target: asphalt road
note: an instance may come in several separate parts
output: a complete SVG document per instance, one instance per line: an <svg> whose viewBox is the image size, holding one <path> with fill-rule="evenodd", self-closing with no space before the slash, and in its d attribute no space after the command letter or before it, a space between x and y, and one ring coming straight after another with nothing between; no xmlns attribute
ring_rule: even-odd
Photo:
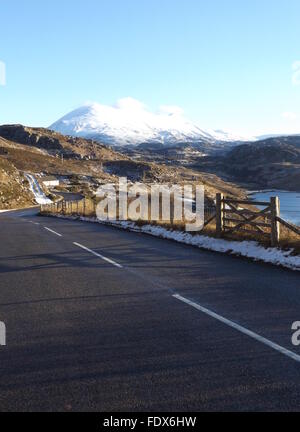
<svg viewBox="0 0 300 432"><path fill-rule="evenodd" d="M64 201L81 201L84 197L84 196L78 193L63 192L54 190L53 189L53 193L63 197L64 199Z"/></svg>
<svg viewBox="0 0 300 432"><path fill-rule="evenodd" d="M36 216L34 210L0 214L0 320L7 325L7 345L0 348L0 411L253 411L298 411L300 407L300 348L291 344L291 323L300 320L300 277L298 273L233 257L206 251L137 233L131 233L100 225Z"/></svg>

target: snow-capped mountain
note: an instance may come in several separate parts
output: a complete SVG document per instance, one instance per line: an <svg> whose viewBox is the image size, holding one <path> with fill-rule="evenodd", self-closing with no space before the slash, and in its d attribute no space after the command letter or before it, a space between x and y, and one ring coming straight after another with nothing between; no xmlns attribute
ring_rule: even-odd
<svg viewBox="0 0 300 432"><path fill-rule="evenodd" d="M181 109L177 107L169 106L163 106L158 113L151 112L140 102L132 98L120 99L115 106L108 106L95 103L91 103L77 109L68 114L50 126L51 129L66 135L71 135L94 139L110 145L137 145L149 143L160 144L171 146L178 144L191 143L198 143L235 142L248 141L248 139L218 130L216 131L202 129L185 118Z"/></svg>

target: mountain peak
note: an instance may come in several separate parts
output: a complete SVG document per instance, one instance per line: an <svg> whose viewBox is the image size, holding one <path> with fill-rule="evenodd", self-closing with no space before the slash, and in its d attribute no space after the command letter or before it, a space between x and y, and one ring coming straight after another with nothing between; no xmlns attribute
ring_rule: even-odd
<svg viewBox="0 0 300 432"><path fill-rule="evenodd" d="M183 111L180 107L167 105L161 106L158 112L152 112L141 102L130 97L119 99L114 106L103 105L96 102L90 102L82 106L71 112L50 126L51 129L64 134L96 139L110 145L138 145L146 143L157 143L167 145L167 146L185 143L195 143L236 142L246 141L246 139L221 130L215 131L202 129L184 117Z"/></svg>

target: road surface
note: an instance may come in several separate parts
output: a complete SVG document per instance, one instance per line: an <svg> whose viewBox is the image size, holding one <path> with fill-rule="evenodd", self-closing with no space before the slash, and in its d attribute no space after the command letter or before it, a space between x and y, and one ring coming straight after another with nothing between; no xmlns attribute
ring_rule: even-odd
<svg viewBox="0 0 300 432"><path fill-rule="evenodd" d="M0 214L0 320L7 325L7 345L0 348L0 411L245 411L300 410L300 348L291 344L291 323L300 320L300 278L298 273L238 258L206 251L137 233L132 233L100 225L37 216L35 210Z"/></svg>
<svg viewBox="0 0 300 432"><path fill-rule="evenodd" d="M80 201L85 197L79 193L66 192L62 192L54 190L50 192L63 197L65 201Z"/></svg>

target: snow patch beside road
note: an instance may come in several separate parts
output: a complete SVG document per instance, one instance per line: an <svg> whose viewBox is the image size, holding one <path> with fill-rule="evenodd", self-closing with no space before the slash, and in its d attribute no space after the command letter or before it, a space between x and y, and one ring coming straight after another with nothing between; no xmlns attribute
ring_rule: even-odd
<svg viewBox="0 0 300 432"><path fill-rule="evenodd" d="M35 198L36 203L42 205L51 204L52 202L51 200L47 198L36 179L35 179L33 175L29 174L25 174L25 176L29 182L30 186L30 189L33 194Z"/></svg>
<svg viewBox="0 0 300 432"><path fill-rule="evenodd" d="M173 230L168 230L162 227L150 225L139 226L133 222L124 221L108 222L100 221L94 218L78 217L56 215L55 217L73 220L80 220L88 222L98 223L115 227L130 231L144 233L157 237L175 241L181 243L212 251L250 258L255 261L260 261L284 267L296 271L300 271L300 255L293 256L294 249L286 250L286 251L276 248L266 248L254 241L231 241L223 239L218 239L199 234L200 235L191 235L190 233Z"/></svg>

